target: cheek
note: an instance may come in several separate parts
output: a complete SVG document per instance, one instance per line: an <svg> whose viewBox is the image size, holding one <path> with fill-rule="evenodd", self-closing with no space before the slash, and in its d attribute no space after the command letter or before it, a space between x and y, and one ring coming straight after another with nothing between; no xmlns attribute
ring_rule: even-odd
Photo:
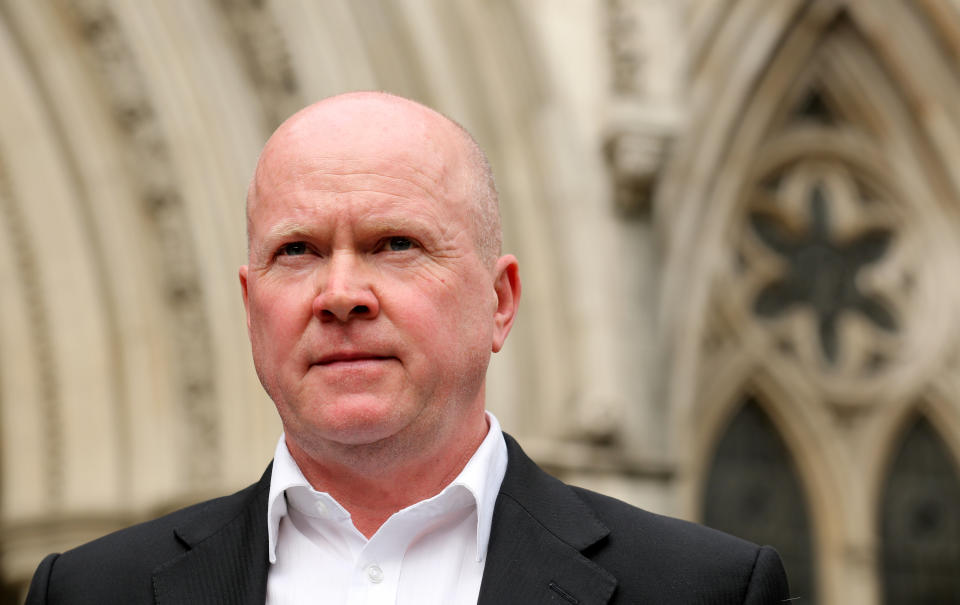
<svg viewBox="0 0 960 605"><path fill-rule="evenodd" d="M250 299L251 328L251 338L255 353L260 355L262 361L271 362L270 357L281 354L294 344L302 331L304 321L309 321L310 311L310 302L303 303L300 296L292 296L293 293L280 294L276 289L265 293L261 291Z"/></svg>
<svg viewBox="0 0 960 605"><path fill-rule="evenodd" d="M451 361L448 357L474 350L484 350L490 347L492 339L492 309L484 291L467 283L457 283L456 279L449 278L431 283L427 286L411 291L394 305L396 311L402 315L402 320L407 329L443 362Z"/></svg>

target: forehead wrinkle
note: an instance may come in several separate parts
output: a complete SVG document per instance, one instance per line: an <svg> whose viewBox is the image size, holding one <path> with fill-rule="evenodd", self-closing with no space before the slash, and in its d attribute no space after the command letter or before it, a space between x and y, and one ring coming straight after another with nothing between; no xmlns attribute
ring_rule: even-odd
<svg viewBox="0 0 960 605"><path fill-rule="evenodd" d="M350 180L374 177L392 183L397 183L415 188L430 198L446 201L446 194L451 190L448 180L450 172L444 161L435 170L422 168L420 163L409 161L401 157L379 158L377 162L371 163L369 158L346 158L338 156L325 157L313 159L309 168L299 170L299 179L315 177L321 181L325 178Z"/></svg>
<svg viewBox="0 0 960 605"><path fill-rule="evenodd" d="M321 178L330 177L345 180L348 185L350 180L367 179L372 176L383 179L387 181L399 183L413 189L420 194L431 199L443 200L443 197L437 195L436 190L406 178L373 172L354 172L336 173L325 172L316 174ZM402 192L393 192L379 188L373 188L368 185L362 188L340 187L335 186L320 188L313 188L314 191L325 191L333 193L375 193L391 198L398 198L403 199L419 197Z"/></svg>
<svg viewBox="0 0 960 605"><path fill-rule="evenodd" d="M360 212L357 223L352 224L351 231L378 234L413 232L422 233L433 228L441 228L439 221L432 221L420 215L412 216L395 215L389 210L372 209ZM316 239L328 224L315 222L311 224L296 218L286 218L271 226L264 235L262 239L264 246L269 247L269 243L297 238L310 239Z"/></svg>
<svg viewBox="0 0 960 605"><path fill-rule="evenodd" d="M307 199L314 194L370 194L395 201L404 203L423 198L419 196L401 192L391 191L387 188L372 188L368 185L362 188L343 187L336 184L323 182L326 177L341 179L363 178L373 176L406 185L430 199L441 202L445 201L442 197L438 197L433 189L425 187L414 181L400 177L374 172L334 172L319 169L302 173L295 178L279 180L276 184L271 183L265 187L260 178L253 182L252 191L253 195L248 196L248 219L252 217L253 206L258 205L261 201L277 195L279 190L285 190L292 186L297 189L297 183L306 184L308 188L306 192L291 192L294 197L305 195ZM305 204L305 210L315 209L329 204L329 202L319 203ZM310 180L312 176L316 176L319 183L303 183ZM267 234L272 234L273 228Z"/></svg>

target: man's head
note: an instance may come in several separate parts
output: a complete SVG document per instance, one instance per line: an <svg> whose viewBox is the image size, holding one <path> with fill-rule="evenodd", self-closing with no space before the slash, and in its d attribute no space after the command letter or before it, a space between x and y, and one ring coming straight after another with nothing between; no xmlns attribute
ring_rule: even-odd
<svg viewBox="0 0 960 605"><path fill-rule="evenodd" d="M367 446L381 442L395 449L451 440L483 420L484 378L491 351L499 351L513 322L521 288L514 257L499 257L500 231L496 197L487 161L471 137L455 123L422 105L383 93L354 93L326 99L295 114L274 133L262 152L248 196L249 264L239 270L257 374L278 408L290 443L316 457L333 446Z"/></svg>

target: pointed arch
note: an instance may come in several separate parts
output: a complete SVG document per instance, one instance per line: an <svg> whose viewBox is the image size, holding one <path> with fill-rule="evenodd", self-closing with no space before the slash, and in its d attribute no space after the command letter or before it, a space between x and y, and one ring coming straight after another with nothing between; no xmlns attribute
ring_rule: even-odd
<svg viewBox="0 0 960 605"><path fill-rule="evenodd" d="M960 468L935 427L925 415L915 414L906 425L890 466L882 497L880 521L881 553L879 574L882 579L885 601L891 603L940 603L955 602L960 592L960 576L955 572L960 566L960 495Z"/></svg>
<svg viewBox="0 0 960 605"><path fill-rule="evenodd" d="M387 89L423 100L466 124L488 150L497 169L511 240L534 271L524 297L538 309L511 339L511 363L491 371L491 400L516 418L501 418L517 429L544 430L535 418L563 419L563 414L537 412L522 401L566 405L575 362L558 278L564 263L556 253L551 196L542 194L545 153L534 117L543 93L533 39L515 1L397 3L384 0L271 3L234 1L126 3L58 0L44 3L3 3L0 7L0 68L7 86L0 123L0 273L9 278L0 299L0 430L2 434L0 506L7 531L0 545L5 574L23 580L45 552L60 551L128 522L250 482L250 472L269 458L280 427L252 369L235 271L244 259L244 191L260 146L276 123L308 100L356 88Z"/></svg>
<svg viewBox="0 0 960 605"><path fill-rule="evenodd" d="M750 311L763 280L783 269L777 255L745 259L743 246L758 236L745 217L783 180L811 163L847 174L850 204L835 215L830 235L837 243L867 232L876 216L895 227L882 262L855 276L864 289L894 300L895 316L905 321L892 340L868 324L878 313L866 314L853 322L843 319L839 337L858 359L836 378L817 367L820 358L804 358L808 345L794 342L807 379L819 383L834 401L900 396L928 380L958 327L943 296L933 295L947 277L958 245L942 212L944 203L960 206L960 194L952 187L946 159L939 152L944 134L933 135L914 120L914 90L902 91L884 56L862 30L853 11L842 10L843 3L808 2L779 21L779 38L768 40L767 47L748 50L724 39L744 23L727 23L715 37L719 56L727 52L728 65L711 55L711 83L725 76L729 82L717 102L702 100L690 130L670 162L657 197L657 211L665 238L667 271L661 301L663 346L672 352L665 390L672 409L682 416L689 413L696 387L687 377L698 374L710 308L719 304L729 320L746 328L759 325L767 335L752 340L759 348L783 344L783 331L810 331L812 316L796 312L779 325L780 335L772 334ZM745 20L769 20L774 9L748 11L743 7L735 13ZM801 233L812 219L800 210L788 218ZM868 364L884 364L883 371L870 374ZM829 115L832 122L817 123L816 116ZM790 3L777 3L779 17ZM889 352L903 351L898 359L889 359Z"/></svg>
<svg viewBox="0 0 960 605"><path fill-rule="evenodd" d="M746 406L752 406L751 419L761 418L764 429L765 443L787 464L783 465L804 504L811 554L809 562L798 565L810 591L801 595L805 599L829 593L829 586L842 581L843 527L856 501L846 495L852 488L843 484L846 471L854 462L837 444L842 438L823 411L804 405L813 396L809 387L774 368L759 367L743 353L729 352L723 363L713 365L698 397L696 417L687 444L692 460L681 472L681 495L690 517L709 524L708 506L713 497L709 492L710 477L715 476L717 455ZM727 527L728 531L749 537L751 533L740 528ZM738 494L734 486L728 496L732 501L750 494ZM765 539L761 534L749 539ZM791 558L803 558L802 553Z"/></svg>
<svg viewBox="0 0 960 605"><path fill-rule="evenodd" d="M823 599L833 602L871 602L879 599L881 583L872 565L877 553L873 482L879 443L890 420L957 365L949 360L960 324L952 311L960 302L952 265L958 254L959 173L949 165L960 149L960 119L951 108L960 104L960 72L955 68L956 48L941 37L960 22L956 10L900 0L879 3L803 0L772 3L742 0L717 13L712 27L701 26L692 57L691 117L668 162L655 197L655 218L663 238L665 268L660 303L664 401L671 413L672 441L688 483L705 476L704 449L685 445L718 434L719 418L730 418L742 385L774 385L757 398L796 455L802 478L810 481L814 522L828 524L813 531L826 538L816 545ZM826 444L828 451L815 453L813 444ZM725 384L726 400L714 391Z"/></svg>
<svg viewBox="0 0 960 605"><path fill-rule="evenodd" d="M747 394L717 443L707 475L703 498L703 522L707 525L761 544L772 545L777 549L789 574L792 594L804 595L804 602L815 602L815 573L813 555L812 521L806 503L807 499L793 460L778 432L755 398Z"/></svg>

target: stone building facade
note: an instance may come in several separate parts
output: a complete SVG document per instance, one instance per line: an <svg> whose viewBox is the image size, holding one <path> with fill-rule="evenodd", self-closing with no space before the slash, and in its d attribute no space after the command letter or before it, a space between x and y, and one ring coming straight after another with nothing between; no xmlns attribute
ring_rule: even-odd
<svg viewBox="0 0 960 605"><path fill-rule="evenodd" d="M42 555L256 480L271 455L280 427L251 367L236 272L245 255L243 198L259 147L282 118L312 100L347 90L382 89L420 100L464 123L490 154L501 192L506 247L520 258L525 294L517 327L490 370L489 406L535 458L564 478L663 513L698 520L778 547L787 563L795 593L809 604L960 602L960 313L960 53L960 1L941 0L0 0L0 493L1 602L16 603Z"/></svg>

